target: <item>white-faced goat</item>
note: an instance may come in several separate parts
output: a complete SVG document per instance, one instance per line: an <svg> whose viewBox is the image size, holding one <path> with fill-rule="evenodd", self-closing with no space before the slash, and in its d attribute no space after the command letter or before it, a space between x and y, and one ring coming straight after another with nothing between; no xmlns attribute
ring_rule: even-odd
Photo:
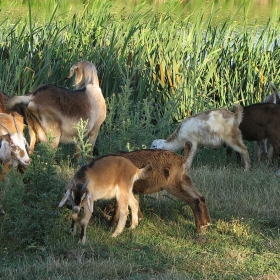
<svg viewBox="0 0 280 280"><path fill-rule="evenodd" d="M194 216L197 233L204 227L206 228L210 223L210 218L204 198L194 186L191 179L187 174L184 163L184 157L170 151L164 150L150 150L147 149L143 150L138 150L130 152L121 152L117 154L128 159L139 168L148 165L152 167L151 175L135 182L133 188L134 195L139 202L139 194L151 194L164 190L187 204L191 207ZM114 217L112 219L111 224L115 224L119 218L119 211L117 203ZM139 206L138 217L141 218L142 214ZM185 155L187 155L189 151L185 151Z"/></svg>
<svg viewBox="0 0 280 280"><path fill-rule="evenodd" d="M138 223L138 201L134 198L132 190L134 182L149 175L151 171L151 167L147 166L141 169L137 168L132 162L125 158L120 156L108 155L93 160L88 164L81 167L75 174L73 178L67 187L67 190L58 207L62 207L69 198L72 203L72 233L76 235L76 223L78 219L78 214L81 208L84 207L84 215L81 221L81 233L79 242L84 244L86 239L86 230L88 223L93 211L93 202L100 199L109 199L116 198L120 209L120 218L112 237L115 237L123 231L127 219L128 211L128 207L130 205L132 217L131 227L132 229L136 227Z"/></svg>
<svg viewBox="0 0 280 280"><path fill-rule="evenodd" d="M89 84L78 90L73 90L49 84L41 86L34 91L24 96L16 96L7 100L5 104L7 109L12 109L19 103L25 108L26 116L30 137L30 146L33 151L36 142L48 142L48 134L51 134L53 138L52 143L52 147L57 147L59 143L69 143L73 142L73 138L77 136L77 125L81 119L88 120L86 131L84 136L88 136L90 144L94 147L99 131L101 125L104 121L106 117L106 107L105 100L98 85Z"/></svg>
<svg viewBox="0 0 280 280"><path fill-rule="evenodd" d="M88 61L80 61L76 63L70 68L70 73L68 77L66 78L71 78L75 72L75 82L74 86L78 89L79 89L86 85L91 84L96 86L99 87L99 82L97 74L97 70L94 64Z"/></svg>
<svg viewBox="0 0 280 280"><path fill-rule="evenodd" d="M247 148L243 142L241 132L239 128L242 118L242 108L239 104L235 104L235 112L232 112L226 109L219 109L209 110L189 117L183 120L183 121L171 135L166 140L162 139L154 140L151 146L152 149L166 149L175 151L184 147L187 141L192 144L189 155L185 161L187 170L191 167L194 156L199 147L217 148L225 144L242 155L244 160L246 171L250 166L250 161Z"/></svg>
<svg viewBox="0 0 280 280"><path fill-rule="evenodd" d="M268 159L271 163L273 156L273 148L271 144L266 139L263 140L254 142L255 148L255 153L257 162L263 161L264 159ZM270 81L270 86L272 93L273 94L268 95L263 101L263 103L269 103L280 104L280 94L278 90L275 85L271 82Z"/></svg>
<svg viewBox="0 0 280 280"><path fill-rule="evenodd" d="M23 117L19 116L15 117L1 112L0 117L0 135L1 139L0 158L3 165L3 169L1 169L0 176L1 180L3 181L5 177L4 173L8 173L10 166L16 167L20 164L26 166L30 164L30 159L27 152L26 147L29 149L29 147L27 142L21 131L23 129L18 127L17 120ZM21 121L23 125L23 120L21 120Z"/></svg>

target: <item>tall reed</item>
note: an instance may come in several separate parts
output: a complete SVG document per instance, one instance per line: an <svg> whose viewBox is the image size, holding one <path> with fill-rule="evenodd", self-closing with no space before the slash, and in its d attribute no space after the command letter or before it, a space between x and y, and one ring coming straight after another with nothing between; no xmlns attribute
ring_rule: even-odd
<svg viewBox="0 0 280 280"><path fill-rule="evenodd" d="M91 60L97 65L103 93L107 99L114 94L120 94L125 83L124 76L129 78L132 91L131 98L136 102L146 99L155 101L161 106L169 100L180 104L174 111L174 119L179 120L187 115L211 108L229 106L237 101L245 105L260 101L267 92L266 84L269 80L278 83L279 71L279 42L276 36L279 32L279 26L272 20L268 20L265 26L256 25L249 30L246 24L246 14L244 14L244 25L237 25L233 18L218 24L213 21L215 14L214 9L206 19L202 9L194 16L185 17L182 10L179 14L176 0L165 4L167 13L158 13L140 2L132 12L124 11L117 14L113 12L111 1L95 1L90 5L85 5L83 11L76 11L73 17L62 17L55 8L49 20L44 21L36 19L30 5L28 17L15 22L8 19L2 20L0 35L0 53L1 89L10 94L23 94L43 83L53 83L71 88L72 82L66 79L70 66L76 61L82 59Z"/></svg>

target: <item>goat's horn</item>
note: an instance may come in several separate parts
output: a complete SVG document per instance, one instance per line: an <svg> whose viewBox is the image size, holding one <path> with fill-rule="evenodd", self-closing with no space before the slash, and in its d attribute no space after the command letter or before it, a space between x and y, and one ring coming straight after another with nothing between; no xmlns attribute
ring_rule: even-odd
<svg viewBox="0 0 280 280"><path fill-rule="evenodd" d="M15 119L14 115L12 115L13 119L16 129L17 133L19 133L19 130L16 122Z"/></svg>
<svg viewBox="0 0 280 280"><path fill-rule="evenodd" d="M83 190L86 188L89 182L88 180L83 186L82 189Z"/></svg>
<svg viewBox="0 0 280 280"><path fill-rule="evenodd" d="M0 125L4 127L7 131L10 136L12 133L6 126L0 123Z"/></svg>
<svg viewBox="0 0 280 280"><path fill-rule="evenodd" d="M76 188L77 188L74 178L72 178L73 187Z"/></svg>

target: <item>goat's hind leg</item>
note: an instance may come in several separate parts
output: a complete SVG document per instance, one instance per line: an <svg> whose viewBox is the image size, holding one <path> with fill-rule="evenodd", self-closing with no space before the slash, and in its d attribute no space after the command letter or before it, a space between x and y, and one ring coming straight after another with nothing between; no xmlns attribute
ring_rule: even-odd
<svg viewBox="0 0 280 280"><path fill-rule="evenodd" d="M116 201L115 206L115 210L112 218L110 222L110 226L114 226L118 222L120 213L119 205L118 201ZM140 208L139 203L140 205L139 200L140 200L139 196L139 193L134 193L134 197L137 201L138 205L138 223L143 217L143 215Z"/></svg>
<svg viewBox="0 0 280 280"><path fill-rule="evenodd" d="M128 208L129 194L125 192L119 192L119 193L116 198L118 202L119 206L119 218L117 226L113 234L112 233L112 237L115 237L120 234L123 230L125 226L127 218L129 212Z"/></svg>
<svg viewBox="0 0 280 280"><path fill-rule="evenodd" d="M134 196L132 192L129 195L129 203L128 201L129 207L130 205L132 219L130 228L133 229L138 225L138 213L139 203L138 201Z"/></svg>
<svg viewBox="0 0 280 280"><path fill-rule="evenodd" d="M81 232L79 242L80 243L84 245L86 240L86 231L90 218L92 214L89 210L87 206L88 205L84 206L84 215L80 223L81 225Z"/></svg>
<svg viewBox="0 0 280 280"><path fill-rule="evenodd" d="M241 154L245 165L245 170L247 170L249 169L251 165L250 164L250 159L247 147L241 142L236 143L238 144L227 143L228 147L229 146L237 152Z"/></svg>

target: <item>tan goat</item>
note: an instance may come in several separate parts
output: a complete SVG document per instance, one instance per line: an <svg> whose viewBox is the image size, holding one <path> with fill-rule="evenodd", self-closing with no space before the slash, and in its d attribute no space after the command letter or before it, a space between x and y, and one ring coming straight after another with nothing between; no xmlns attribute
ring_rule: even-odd
<svg viewBox="0 0 280 280"><path fill-rule="evenodd" d="M250 161L247 148L244 144L239 126L242 120L242 115L243 109L239 104L234 104L235 112L232 112L226 109L219 109L209 110L189 117L183 120L181 124L177 128L166 140L162 139L153 140L151 147L153 149L166 149L175 151L184 147L186 142L190 142L192 146L189 155L186 160L186 168L188 169L191 167L194 156L199 147L217 148L225 144L242 155L245 163L245 170L249 169L250 165Z"/></svg>
<svg viewBox="0 0 280 280"><path fill-rule="evenodd" d="M132 190L134 182L149 175L151 168L149 166L139 169L129 160L119 156L108 155L93 160L88 164L81 167L75 174L73 178L67 186L67 190L58 207L62 207L69 198L72 203L72 234L76 235L76 223L78 219L78 214L81 208L84 207L84 214L80 223L82 228L79 242L84 244L86 239L86 230L88 223L93 211L93 202L100 199L109 199L116 198L120 208L120 218L117 226L112 236L115 237L123 231L127 218L129 205L131 209L132 217L131 227L132 229L136 227L138 223L138 201L134 198Z"/></svg>

